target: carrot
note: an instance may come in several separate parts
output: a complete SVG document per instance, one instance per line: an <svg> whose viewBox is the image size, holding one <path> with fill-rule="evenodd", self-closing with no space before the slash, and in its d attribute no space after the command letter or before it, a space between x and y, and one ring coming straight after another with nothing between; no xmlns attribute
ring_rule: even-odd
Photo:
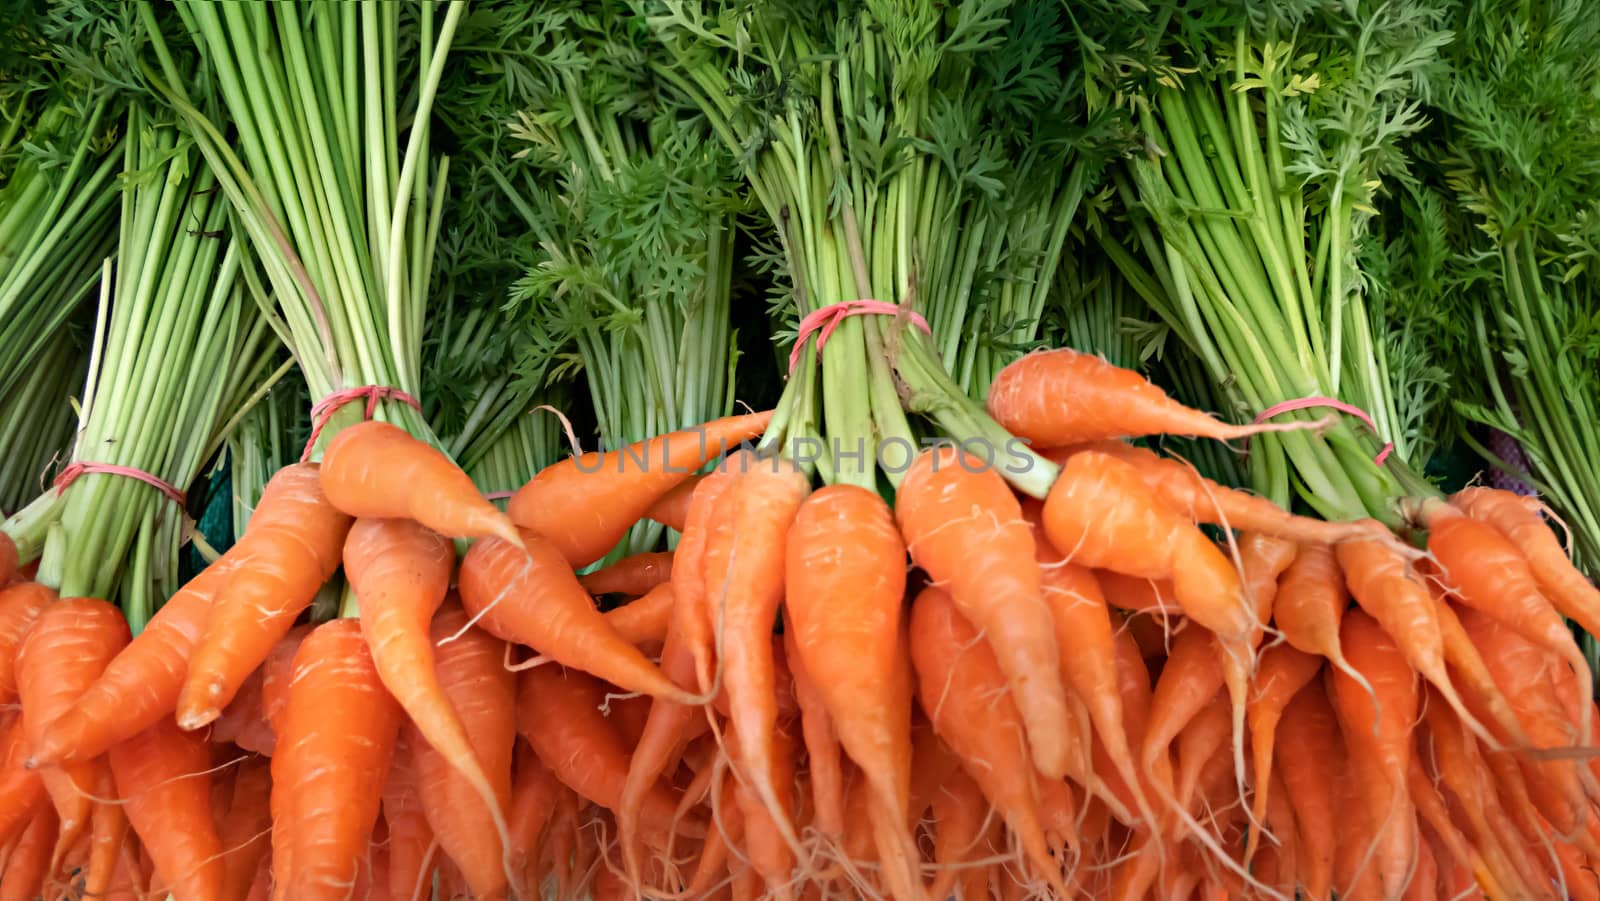
<svg viewBox="0 0 1600 901"><path fill-rule="evenodd" d="M952 598L941 589L929 587L919 593L911 608L910 649L918 678L919 698L937 733L961 759L967 771L1004 818L1028 859L1055 891L1065 896L1066 888L1048 848L1039 817L1037 794L1025 731L1014 698L1003 690L1007 682L991 648L978 640L980 633L957 609Z"/></svg>
<svg viewBox="0 0 1600 901"><path fill-rule="evenodd" d="M1354 541L1337 546L1335 554L1345 575L1346 585L1358 603L1395 641L1412 669L1422 676L1476 733L1490 741L1488 733L1466 708L1447 674L1443 649L1443 641L1434 601L1426 587L1408 571L1404 559L1392 548L1380 542ZM1348 657L1355 652L1346 642L1342 647ZM1376 691L1373 696L1382 704L1381 691Z"/></svg>
<svg viewBox="0 0 1600 901"><path fill-rule="evenodd" d="M692 497L700 482L705 479L707 475L694 475L672 489L651 505L645 513L645 517L680 533L685 529Z"/></svg>
<svg viewBox="0 0 1600 901"><path fill-rule="evenodd" d="M675 685L612 628L595 606L555 547L532 532L521 533L526 551L494 537L476 542L463 559L459 575L459 590L464 606L482 628L500 638L528 646L561 664L589 672L625 690L670 698L681 703L697 703L697 696Z"/></svg>
<svg viewBox="0 0 1600 901"><path fill-rule="evenodd" d="M52 848L57 838L58 819L54 810L48 805L40 805L33 811L26 827L7 857L4 871L0 873L0 901L31 901L39 897L50 871Z"/></svg>
<svg viewBox="0 0 1600 901"><path fill-rule="evenodd" d="M1520 635L1566 661L1582 678L1583 685L1592 685L1594 676L1565 621L1544 597L1526 559L1511 542L1492 527L1475 520L1442 501L1422 504L1421 515L1429 529L1428 548L1442 569L1441 580L1454 598L1517 631ZM1590 726L1590 713L1583 707L1579 738L1586 741ZM1581 696L1587 700L1592 693L1585 689Z"/></svg>
<svg viewBox="0 0 1600 901"><path fill-rule="evenodd" d="M1376 691L1372 693L1338 670L1331 671L1332 689L1330 693L1345 736L1354 782L1359 783L1360 800L1376 833L1373 846L1379 877L1386 897L1396 897L1403 891L1418 844L1414 813L1406 788L1412 752L1411 730L1420 706L1416 675L1396 640L1369 614L1352 610L1344 619L1340 637L1354 668L1361 672Z"/></svg>
<svg viewBox="0 0 1600 901"><path fill-rule="evenodd" d="M713 626L707 603L707 571L710 564L724 556L731 538L731 515L727 512L729 489L740 473L746 455L741 451L724 461L698 485L692 497L685 528L674 557L674 602L672 625L694 660L695 687L709 687L712 681L715 656Z"/></svg>
<svg viewBox="0 0 1600 901"><path fill-rule="evenodd" d="M1052 612L1043 595L1030 528L1014 495L998 472L955 448L943 447L924 451L908 469L896 494L896 517L913 560L937 583L947 587L962 616L975 625L994 652L1022 714L1034 764L1049 778L1064 778L1070 758L1068 711Z"/></svg>
<svg viewBox="0 0 1600 901"><path fill-rule="evenodd" d="M877 494L855 486L838 485L821 488L803 502L788 532L785 575L786 645L804 712L805 682L812 682L825 713L847 754L862 770L881 809L893 823L904 823L909 815L912 756L910 729L912 685L902 612L906 581L906 549L888 506ZM905 900L917 884L916 851L907 831L896 837L891 830L876 830L890 846L880 849L885 881L894 897ZM828 807L819 796L818 817L826 821ZM802 672L827 674L827 678L804 680Z"/></svg>
<svg viewBox="0 0 1600 901"><path fill-rule="evenodd" d="M1288 762L1277 770L1297 822L1308 825L1300 834L1300 854L1303 889L1310 900L1327 901L1332 885L1335 856L1335 832L1326 826L1337 821L1335 786L1345 779L1345 747L1336 715L1320 680L1314 680L1302 688L1285 707L1277 732L1277 756Z"/></svg>
<svg viewBox="0 0 1600 901"><path fill-rule="evenodd" d="M845 830L844 786L839 739L817 683L813 681L796 649L792 626L786 623L783 636L791 671L794 676L796 696L801 710L802 739L806 750L816 826L825 837L836 843L842 843Z"/></svg>
<svg viewBox="0 0 1600 901"><path fill-rule="evenodd" d="M242 684L235 697L212 725L209 735L215 744L234 744L245 750L270 755L273 744L270 729L263 718L262 701L262 689L265 678L265 660L262 666L256 668Z"/></svg>
<svg viewBox="0 0 1600 901"><path fill-rule="evenodd" d="M22 726L30 747L39 744L46 725L72 706L129 640L129 628L121 613L107 602L90 598L64 598L46 605L23 640L16 662L18 692L22 705ZM60 816L58 850L69 849L88 826L92 808L89 795L98 783L105 764L103 758L37 770Z"/></svg>
<svg viewBox="0 0 1600 901"><path fill-rule="evenodd" d="M1057 642L1061 650L1061 677L1086 707L1094 725L1094 731L1131 794L1141 815L1148 823L1155 820L1144 795L1128 740L1117 682L1116 645L1109 612L1097 580L1092 571L1070 564L1039 535L1035 541L1044 596L1051 609Z"/></svg>
<svg viewBox="0 0 1600 901"><path fill-rule="evenodd" d="M88 858L82 869L83 879L75 889L80 890L83 898L103 898L109 893L115 878L118 861L129 832L128 816L121 804L102 803L95 806L91 815L91 834ZM110 798L116 795L115 781L109 769L103 770L95 792L99 797Z"/></svg>
<svg viewBox="0 0 1600 901"><path fill-rule="evenodd" d="M390 851L388 861L389 870L388 881L396 901L416 898L426 883L425 878L431 871L431 858L437 843L422 806L417 758L420 735L413 725L400 729L395 744L390 767L381 793L381 813L387 829Z"/></svg>
<svg viewBox="0 0 1600 901"><path fill-rule="evenodd" d="M983 852L982 842L989 808L981 789L966 771L958 767L942 781L932 799L934 831L934 857L935 874L927 895L930 899L945 899L951 897L951 890L965 873L973 868L968 862ZM964 893L959 897L972 897Z"/></svg>
<svg viewBox="0 0 1600 901"><path fill-rule="evenodd" d="M242 682L265 658L340 565L340 551L353 521L324 497L322 480L315 464L298 464L282 469L271 478L285 490L273 495L272 506L284 507L259 520L254 516L233 549L239 562L225 583L216 590L202 638L188 661L188 670L177 703L177 721L184 729L196 729L213 721L233 698ZM264 495L258 511L268 503Z"/></svg>
<svg viewBox="0 0 1600 901"><path fill-rule="evenodd" d="M654 699L639 740L635 742L618 804L615 809L624 866L631 878L638 879L641 850L639 844L640 815L645 798L657 789L658 780L674 766L692 737L708 727L706 718L698 708L659 699ZM695 680L694 662L675 628L669 625L661 657L663 671L682 686Z"/></svg>
<svg viewBox="0 0 1600 901"><path fill-rule="evenodd" d="M275 896L299 899L344 898L357 876L380 811L380 800L402 715L399 706L384 689L356 621L341 618L319 626L306 637L298 651L272 764L274 824L290 833L281 847L275 832L273 855Z"/></svg>
<svg viewBox="0 0 1600 901"><path fill-rule="evenodd" d="M1449 851L1448 859L1469 865L1474 870L1488 876L1482 858L1455 826L1439 790L1427 773L1419 757L1413 756L1407 779L1407 790L1417 807L1420 823L1432 837ZM1503 896L1501 887L1492 883L1485 886L1492 898ZM1432 846L1434 841L1424 842Z"/></svg>
<svg viewBox="0 0 1600 901"><path fill-rule="evenodd" d="M108 756L119 794L125 800L127 819L154 861L158 878L179 898L203 901L222 898L225 878L224 850L214 825L210 804L210 752L203 736L182 730L172 720L164 720L112 748Z"/></svg>
<svg viewBox="0 0 1600 901"><path fill-rule="evenodd" d="M1246 595L1256 613L1258 622L1262 627L1271 620L1280 578L1297 556L1299 547L1290 541L1258 532L1244 532L1238 536L1237 544ZM1261 632L1258 628L1254 641L1259 645Z"/></svg>
<svg viewBox="0 0 1600 901"><path fill-rule="evenodd" d="M25 768L23 764L27 753L26 735L20 716L13 716L10 723L6 723L0 714L0 849L2 849L26 828L36 805L43 801L46 793L38 773Z"/></svg>
<svg viewBox="0 0 1600 901"><path fill-rule="evenodd" d="M801 846L793 828L792 809L780 805L774 755L778 686L770 637L785 590L785 536L810 488L806 476L793 462L782 458L763 459L743 452L725 464L740 470L729 484L725 506L731 522L732 539L726 556L707 561L705 604L711 618L722 688L727 694L737 744L732 755L751 791L764 803L775 827L797 857ZM745 811L747 837L758 827L749 810Z"/></svg>
<svg viewBox="0 0 1600 901"><path fill-rule="evenodd" d="M345 572L358 597L360 626L381 681L426 739L421 765L425 773L434 762L441 762L477 794L475 803L454 796L460 786L444 772L427 773L425 781L441 800L445 811L461 816L450 830L434 824L446 853L461 865L479 892L496 883L492 874L462 857L472 852L459 845L481 839L483 822L472 822L485 815L504 855L510 851L503 810L509 795L509 757L498 786L490 779L458 712L465 705L481 714L479 725L496 749L503 738L505 756L510 753L514 680L501 664L504 645L473 629L461 641L441 645L437 658L433 646L467 623L458 610L435 617L448 589L455 551L441 535L407 519L359 520L351 527L343 552ZM443 684L447 668L459 679L477 682L489 697L470 700L464 695L451 696ZM492 727L493 698L499 698L503 724ZM447 632L439 633L441 620L453 624ZM503 883L509 860L498 868Z"/></svg>
<svg viewBox="0 0 1600 901"><path fill-rule="evenodd" d="M1132 465L1161 500L1182 511L1193 520L1295 543L1335 544L1355 539L1394 540L1387 527L1375 520L1328 521L1293 514L1269 499L1224 486L1204 477L1189 462L1160 455L1149 449L1132 446L1121 441L1102 441L1086 445L1081 448L1106 453Z"/></svg>
<svg viewBox="0 0 1600 901"><path fill-rule="evenodd" d="M515 545L520 540L512 521L480 493L472 481L447 455L394 425L377 420L368 420L342 429L327 446L321 464L322 489L331 505L353 518L410 518L434 531L453 538L495 537Z"/></svg>
<svg viewBox="0 0 1600 901"><path fill-rule="evenodd" d="M1509 700L1496 683L1485 661L1442 592L1442 587L1430 577L1429 587L1434 599L1446 663L1451 667L1465 694L1464 699L1473 712L1498 729L1504 740L1517 746L1526 747L1530 744Z"/></svg>
<svg viewBox="0 0 1600 901"><path fill-rule="evenodd" d="M288 635L276 645L262 666L263 677L262 690L262 716L274 736L281 734L283 717L288 701L289 689L293 680L295 661L301 645L314 629L314 625L304 624L293 628Z"/></svg>
<svg viewBox="0 0 1600 901"><path fill-rule="evenodd" d="M1230 726L1229 702L1225 692L1219 692L1187 723L1176 739L1177 768L1174 794L1184 809L1195 809L1194 802L1204 797L1202 790L1204 772L1228 741Z"/></svg>
<svg viewBox="0 0 1600 901"><path fill-rule="evenodd" d="M1175 597L1184 613L1225 641L1245 641L1257 625L1235 565L1194 525L1156 498L1129 464L1098 452L1083 452L1070 457L1047 497L1042 518L1049 541L1075 563L1149 579L1172 579Z"/></svg>
<svg viewBox="0 0 1600 901"><path fill-rule="evenodd" d="M624 640L636 646L652 642L664 641L676 602L676 591L671 582L664 582L637 598L604 614L605 619Z"/></svg>
<svg viewBox="0 0 1600 901"><path fill-rule="evenodd" d="M591 452L547 466L512 496L506 511L518 527L536 532L552 543L573 568L585 566L603 557L649 509L671 491L688 481L692 474L736 445L762 434L771 419L772 411L716 419L695 428L664 434L613 452Z"/></svg>
<svg viewBox="0 0 1600 901"><path fill-rule="evenodd" d="M558 793L564 790L556 778L523 741L519 741L515 756L515 773L508 822L512 843L513 870L520 880L515 888L520 895L531 896L535 887L528 881L529 869L536 860L541 836L554 808Z"/></svg>
<svg viewBox="0 0 1600 901"><path fill-rule="evenodd" d="M1307 654L1326 658L1333 666L1359 682L1363 677L1348 665L1338 639L1342 618L1350 600L1338 559L1332 547L1324 544L1308 543L1300 546L1294 559L1280 577L1273 604L1274 624L1289 645Z"/></svg>
<svg viewBox="0 0 1600 901"><path fill-rule="evenodd" d="M715 813L686 890L687 897L700 898L708 897L716 880L726 872L731 848L743 844L743 819L737 804L728 804L718 809ZM725 777L720 796L728 797L735 791L736 779L730 771Z"/></svg>
<svg viewBox="0 0 1600 901"><path fill-rule="evenodd" d="M446 703L463 727L465 761L426 741L414 744L421 797L429 823L444 853L460 868L474 894L480 898L503 897L509 892L510 841L504 813L510 802L512 753L516 738L516 682L514 674L503 667L505 643L475 628L466 628L466 615L454 603L443 608L435 618L430 635L437 648L436 672ZM460 633L459 639L445 642L450 636Z"/></svg>
<svg viewBox="0 0 1600 901"><path fill-rule="evenodd" d="M1255 794L1250 812L1250 821L1259 825L1267 815L1273 772L1272 766L1276 732L1285 708L1297 693L1318 675L1322 666L1321 658L1303 653L1286 644L1271 647L1262 654L1255 678L1255 690L1247 711L1253 760ZM1252 829L1243 857L1248 862L1258 844L1261 829Z"/></svg>
<svg viewBox="0 0 1600 901"><path fill-rule="evenodd" d="M592 595L619 594L631 596L640 596L667 582L671 576L673 551L660 552L643 552L626 557L608 566L579 577L580 584Z"/></svg>
<svg viewBox="0 0 1600 901"><path fill-rule="evenodd" d="M1173 639L1170 653L1155 684L1140 756L1140 766L1149 772L1168 750L1173 741L1212 700L1224 686L1220 660L1210 633L1191 623Z"/></svg>
<svg viewBox="0 0 1600 901"><path fill-rule="evenodd" d="M235 563L219 560L186 584L160 608L137 637L108 664L104 672L73 706L51 722L33 750L33 760L38 766L97 757L114 744L133 736L174 711L186 674L188 661L203 635L215 591L225 583Z"/></svg>
<svg viewBox="0 0 1600 901"><path fill-rule="evenodd" d="M773 726L766 751L768 759L762 762L772 783L772 798L763 798L747 774L735 783L735 799L743 818L745 853L766 884L769 896L779 900L793 897L792 886L796 881L796 851L773 811L790 812L796 809L795 774L798 742L792 732L792 725L780 722ZM742 739L736 720L729 723L730 743L739 748Z"/></svg>
<svg viewBox="0 0 1600 901"><path fill-rule="evenodd" d="M269 760L253 755L237 765L227 811L216 826L223 853L224 880L222 897L231 901L244 898L270 848L269 836L272 825L270 806L271 777Z"/></svg>
<svg viewBox="0 0 1600 901"><path fill-rule="evenodd" d="M1589 634L1600 634L1600 590L1572 565L1553 532L1540 515L1543 506L1537 499L1523 497L1498 489L1475 487L1456 492L1449 501L1474 519L1491 525L1517 548L1543 591L1561 614L1576 621Z"/></svg>
<svg viewBox="0 0 1600 901"><path fill-rule="evenodd" d="M0 706L11 705L17 701L17 688L15 670L17 652L26 633L45 606L56 599L56 593L49 588L30 581L0 589Z"/></svg>
<svg viewBox="0 0 1600 901"><path fill-rule="evenodd" d="M599 708L605 703L607 687L589 675L556 665L543 665L522 672L517 691L517 729L556 778L589 801L613 810L618 809L629 766L629 749ZM661 839L673 828L673 814L677 804L668 788L658 783L644 796L640 818L652 839Z"/></svg>

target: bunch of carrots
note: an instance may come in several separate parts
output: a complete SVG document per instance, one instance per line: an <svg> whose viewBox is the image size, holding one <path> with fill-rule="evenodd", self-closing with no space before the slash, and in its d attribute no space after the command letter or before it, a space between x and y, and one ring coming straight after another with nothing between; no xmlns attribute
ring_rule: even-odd
<svg viewBox="0 0 1600 901"><path fill-rule="evenodd" d="M578 455L541 471L500 512L442 452L388 423L369 421L340 430L321 459L277 471L238 542L169 600L135 639L118 609L96 598L61 598L0 559L0 898L495 898L948 897L1600 898L1600 782L1592 676L1562 618L1600 628L1600 593L1575 572L1533 501L1484 487L1404 506L1414 534L1396 535L1375 521L1329 522L1294 515L1126 440L1165 433L1236 440L1273 426L1227 426L1094 356L1063 349L1032 354L1002 370L988 394L988 413L1061 467L1045 499L1021 496L968 449L930 448L915 460L892 501L851 484L816 488L795 462L750 448L771 414L736 415L615 452ZM634 556L578 576L645 519L682 532L675 551ZM308 621L312 600L341 566L359 602L355 617Z"/></svg>

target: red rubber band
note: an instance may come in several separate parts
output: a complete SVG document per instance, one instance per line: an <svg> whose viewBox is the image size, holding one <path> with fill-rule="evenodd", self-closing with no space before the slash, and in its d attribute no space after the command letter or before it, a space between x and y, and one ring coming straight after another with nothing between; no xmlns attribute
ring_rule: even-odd
<svg viewBox="0 0 1600 901"><path fill-rule="evenodd" d="M795 342L789 361L789 370L793 372L807 339L814 332L819 332L816 344L819 353L835 329L849 316L869 314L898 315L905 312L913 323L926 333L931 334L931 328L923 316L913 311L907 311L895 304L872 299L858 299L828 305L814 311L803 318L799 325Z"/></svg>
<svg viewBox="0 0 1600 901"><path fill-rule="evenodd" d="M70 464L62 470L53 483L53 487L62 492L83 475L95 473L116 475L138 480L153 487L182 507L186 500L185 495L175 487L151 473L134 468L111 464L86 461L78 461Z"/></svg>
<svg viewBox="0 0 1600 901"><path fill-rule="evenodd" d="M420 402L413 396L397 388L379 385L366 385L334 391L317 402L311 409L312 430L299 462L306 462L309 458L321 432L336 411L347 404L361 398L366 398L364 419L371 420L380 400L395 400L421 411Z"/></svg>
<svg viewBox="0 0 1600 901"><path fill-rule="evenodd" d="M1282 413L1311 408L1331 408L1343 413L1356 417L1366 424L1368 428L1376 434L1378 430L1374 420L1365 410L1337 399L1319 396L1315 396L1278 403L1262 411L1253 422L1260 423ZM1394 449L1393 441L1387 441L1374 460L1376 465L1382 466Z"/></svg>

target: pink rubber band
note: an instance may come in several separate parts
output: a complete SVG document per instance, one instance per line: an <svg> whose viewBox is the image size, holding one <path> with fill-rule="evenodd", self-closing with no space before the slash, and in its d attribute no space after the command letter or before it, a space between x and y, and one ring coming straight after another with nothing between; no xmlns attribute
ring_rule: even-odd
<svg viewBox="0 0 1600 901"><path fill-rule="evenodd" d="M83 475L95 473L116 475L138 480L153 487L182 507L186 500L184 494L175 487L152 474L135 468L103 463L81 461L69 464L56 478L53 485L58 491L63 491Z"/></svg>
<svg viewBox="0 0 1600 901"><path fill-rule="evenodd" d="M489 500L499 500L512 498L516 491L498 491L484 494L484 497Z"/></svg>
<svg viewBox="0 0 1600 901"><path fill-rule="evenodd" d="M1278 403L1262 411L1253 422L1261 423L1282 413L1311 408L1331 408L1359 419L1376 434L1378 430L1373 419L1365 410L1337 399L1319 396L1315 396ZM1381 467L1394 449L1394 443L1386 442L1373 461Z"/></svg>
<svg viewBox="0 0 1600 901"><path fill-rule="evenodd" d="M926 333L931 334L931 328L923 316L913 311L904 311L897 304L871 299L858 299L828 305L814 311L803 318L799 325L795 342L789 361L789 370L793 371L807 340L813 332L819 332L816 344L818 354L835 329L849 316L869 314L896 315L906 312L913 324Z"/></svg>
<svg viewBox="0 0 1600 901"><path fill-rule="evenodd" d="M336 411L344 405L365 397L364 419L371 419L380 400L393 400L401 402L420 411L420 403L416 398L397 388L379 385L368 385L334 391L317 402L311 409L312 429L300 461L305 463L309 458L321 432Z"/></svg>

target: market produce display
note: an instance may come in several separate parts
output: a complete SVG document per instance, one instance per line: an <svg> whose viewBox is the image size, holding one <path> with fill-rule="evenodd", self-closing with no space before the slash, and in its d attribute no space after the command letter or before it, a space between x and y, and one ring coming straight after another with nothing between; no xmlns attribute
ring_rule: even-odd
<svg viewBox="0 0 1600 901"><path fill-rule="evenodd" d="M686 0L36 1L20 4L0 54L0 860L0 899L603 899L1600 899L1600 587L1600 315L1591 232L1600 219L1600 4L1590 0L1316 3Z"/></svg>

